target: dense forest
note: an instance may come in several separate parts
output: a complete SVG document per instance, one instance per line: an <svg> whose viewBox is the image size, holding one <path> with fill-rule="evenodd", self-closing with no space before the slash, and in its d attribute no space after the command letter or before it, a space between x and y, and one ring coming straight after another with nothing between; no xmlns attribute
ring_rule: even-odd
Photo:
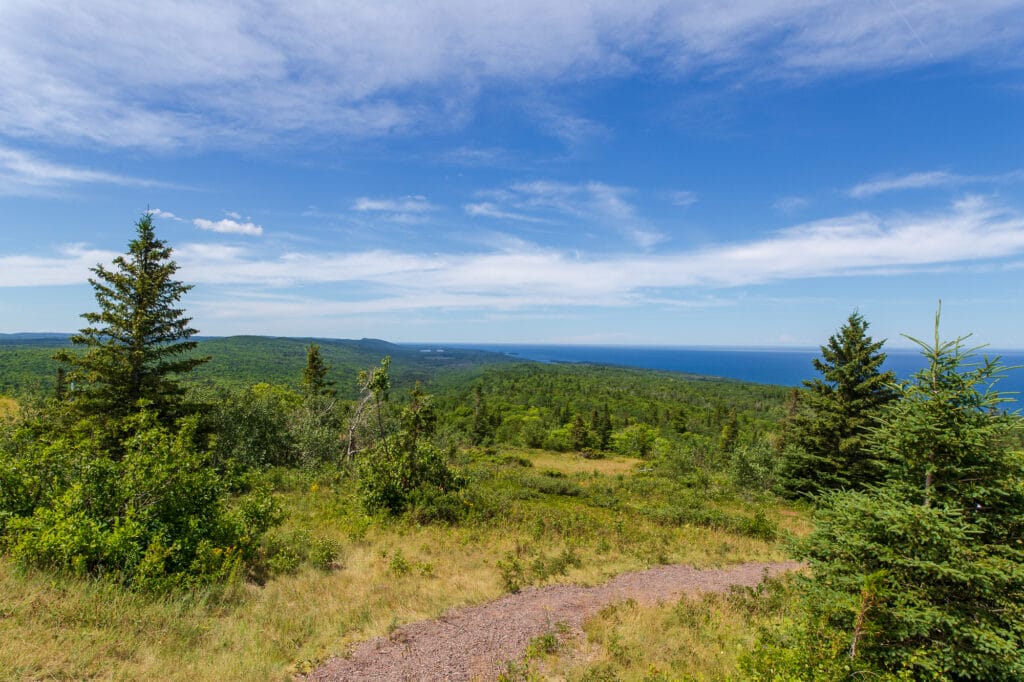
<svg viewBox="0 0 1024 682"><path fill-rule="evenodd" d="M802 390L615 367L528 363L477 351L412 349L383 342L243 337L198 340L180 303L191 287L176 280L171 248L157 238L147 214L123 257L93 269L98 311L83 315L88 325L70 339L6 337L0 345L0 497L0 639L0 668L9 678L283 678L307 671L352 643L458 606L534 586L569 581L595 584L624 571L670 563L710 566L795 557L807 570L742 590L656 606L619 605L586 624L588 643L575 642L553 623L551 637L508 666L503 679L889 679L1024 680L1024 464L1019 417L1001 410L997 362L978 359L963 339L935 339L919 342L929 367L906 383L881 370L884 344L869 337L867 321L854 312L825 344Z"/></svg>

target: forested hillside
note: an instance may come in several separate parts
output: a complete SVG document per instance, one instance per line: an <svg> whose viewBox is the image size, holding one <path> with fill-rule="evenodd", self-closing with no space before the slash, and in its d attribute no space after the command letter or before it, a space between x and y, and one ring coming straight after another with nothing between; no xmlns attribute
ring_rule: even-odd
<svg viewBox="0 0 1024 682"><path fill-rule="evenodd" d="M343 397L354 397L356 393L354 378L359 370L377 362L386 354L392 357L395 384L409 387L417 381L428 382L443 372L511 362L504 354L458 348L418 348L371 339L353 340L236 336L232 337L198 339L195 355L211 359L191 374L190 382L235 386L266 382L297 388L306 359L305 350L309 343L317 342L336 379L351 377L338 383ZM37 394L53 388L58 364L52 357L58 350L70 347L68 339L55 335L26 336L22 335L0 335L0 394Z"/></svg>

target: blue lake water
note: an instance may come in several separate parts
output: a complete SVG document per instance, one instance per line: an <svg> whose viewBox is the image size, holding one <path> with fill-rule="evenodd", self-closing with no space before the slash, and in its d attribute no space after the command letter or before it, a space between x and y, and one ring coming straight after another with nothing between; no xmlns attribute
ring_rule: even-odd
<svg viewBox="0 0 1024 682"><path fill-rule="evenodd" d="M721 377L751 382L793 386L799 386L803 380L819 376L812 366L812 359L821 355L818 348L780 349L776 348L634 347L490 344L445 344L445 345L499 352L529 360L544 362L578 362L625 366ZM919 351L898 349L887 352L886 368L894 371L899 378L906 379L926 365ZM1008 370L998 385L1000 391L1020 394L1024 389L1024 369ZM1024 351L1003 351L983 349L990 357L998 355L1005 366L1024 365Z"/></svg>

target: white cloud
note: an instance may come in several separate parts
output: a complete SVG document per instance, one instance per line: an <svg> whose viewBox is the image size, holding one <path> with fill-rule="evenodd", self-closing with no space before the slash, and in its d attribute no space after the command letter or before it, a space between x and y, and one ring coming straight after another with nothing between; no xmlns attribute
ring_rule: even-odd
<svg viewBox="0 0 1024 682"><path fill-rule="evenodd" d="M175 214L171 212L162 210L158 208L153 208L148 211L154 216L164 218L180 222L188 222L184 219L179 217Z"/></svg>
<svg viewBox="0 0 1024 682"><path fill-rule="evenodd" d="M217 221L213 221L201 218L197 218L192 221L195 226L202 230L220 233L236 234L252 236L261 236L264 228L251 222L246 222L242 223L229 219L224 219Z"/></svg>
<svg viewBox="0 0 1024 682"><path fill-rule="evenodd" d="M854 198L868 198L885 192L947 186L960 186L976 184L1002 184L1024 180L1024 171L1018 170L996 175L964 175L941 171L916 172L900 176L882 176L856 185L847 190L847 194Z"/></svg>
<svg viewBox="0 0 1024 682"><path fill-rule="evenodd" d="M373 199L366 197L357 198L353 204L353 209L362 212L422 213L438 209L422 196L407 196L397 199Z"/></svg>
<svg viewBox="0 0 1024 682"><path fill-rule="evenodd" d="M883 276L940 268L950 270L1024 256L1024 214L979 197L968 197L939 212L882 216L865 213L802 224L749 241L670 253L634 254L594 257L520 243L505 243L500 250L423 255L386 250L345 253L291 252L269 258L244 247L186 243L175 250L182 280L203 285L234 285L260 291L306 284L343 285L347 296L328 307L341 311L370 313L391 310L458 308L516 310L561 306L610 306L694 300L695 295L729 287L750 286L777 281L832 277ZM84 284L90 265L109 261L115 254L74 245L51 257L0 255L0 287ZM246 302L220 299L220 307L241 315ZM261 308L265 312L286 311L285 304Z"/></svg>
<svg viewBox="0 0 1024 682"><path fill-rule="evenodd" d="M891 176L881 177L852 186L847 192L852 198L865 198L889 191L926 188L930 187L956 185L969 180L969 178L942 171L931 171L929 172L918 172L900 176Z"/></svg>
<svg viewBox="0 0 1024 682"><path fill-rule="evenodd" d="M89 269L100 263L109 265L117 253L87 248L83 245L66 245L60 249L57 256L53 257L18 255L0 256L0 287L45 286L83 284L91 274Z"/></svg>
<svg viewBox="0 0 1024 682"><path fill-rule="evenodd" d="M0 2L0 128L9 136L116 146L160 147L230 145L300 132L362 136L461 126L472 113L475 101L488 87L513 85L540 98L566 83L619 77L642 68L673 79L737 73L749 78L798 80L851 72L886 71L971 57L1019 65L1024 27L1024 9L1018 0L879 3L874 0L734 0L727 2L652 0L636 3L601 0L555 3L539 0L483 4L436 0L421 2L325 3L309 0L275 3L235 0L215 4L96 0L84 4ZM564 137L592 133L594 124L568 112L543 124Z"/></svg>
<svg viewBox="0 0 1024 682"><path fill-rule="evenodd" d="M47 191L55 188L72 184L107 184L148 187L167 186L166 184L151 180L126 176L50 162L23 151L0 147L0 194L19 195L29 195Z"/></svg>
<svg viewBox="0 0 1024 682"><path fill-rule="evenodd" d="M508 220L539 223L549 221L536 217L511 211L503 210L491 202L482 202L480 203L472 203L464 205L464 211L469 215L475 217L486 217L504 220Z"/></svg>

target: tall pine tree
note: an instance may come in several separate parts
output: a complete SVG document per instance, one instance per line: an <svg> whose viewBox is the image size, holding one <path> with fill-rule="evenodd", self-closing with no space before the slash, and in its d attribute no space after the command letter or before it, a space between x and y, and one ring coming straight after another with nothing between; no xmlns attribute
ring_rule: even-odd
<svg viewBox="0 0 1024 682"><path fill-rule="evenodd" d="M114 259L112 270L100 264L91 269L95 276L90 278L100 310L81 315L90 324L70 339L85 350L80 353L62 351L54 357L70 368L69 379L75 387L71 397L80 413L118 419L133 413L141 400L148 402L151 409L168 421L179 415L183 390L177 378L209 359L191 355L197 344L189 340L197 331L188 325L191 321L177 305L181 297L193 287L172 279L179 266L171 259L172 249L155 236L151 213L145 213L136 224L137 236L128 245L127 253Z"/></svg>
<svg viewBox="0 0 1024 682"><path fill-rule="evenodd" d="M797 410L787 425L789 447L784 465L783 486L791 495L811 495L840 488L857 488L881 480L885 466L865 447L865 439L882 408L894 398L894 373L880 370L886 357L881 350L885 340L875 341L866 333L869 324L855 311L821 349L821 358L813 359L813 366L823 377L803 382L807 390L801 393Z"/></svg>
<svg viewBox="0 0 1024 682"><path fill-rule="evenodd" d="M868 446L880 459L893 462L886 482L863 491L841 491L825 497L816 517L816 530L798 545L798 557L808 562L814 577L800 579L801 616L773 637L769 636L753 659L756 679L1024 680L1024 457L1012 448L1021 420L998 409L1004 399L991 388L1003 369L993 360L974 361L962 338L940 342L937 318L935 343L919 343L929 365L901 388L899 398L883 410L879 427L868 436Z"/></svg>
<svg viewBox="0 0 1024 682"><path fill-rule="evenodd" d="M324 395L331 396L335 395L334 382L327 380L327 375L331 368L324 360L318 344L312 343L306 348L306 364L302 371L301 383L307 395Z"/></svg>

